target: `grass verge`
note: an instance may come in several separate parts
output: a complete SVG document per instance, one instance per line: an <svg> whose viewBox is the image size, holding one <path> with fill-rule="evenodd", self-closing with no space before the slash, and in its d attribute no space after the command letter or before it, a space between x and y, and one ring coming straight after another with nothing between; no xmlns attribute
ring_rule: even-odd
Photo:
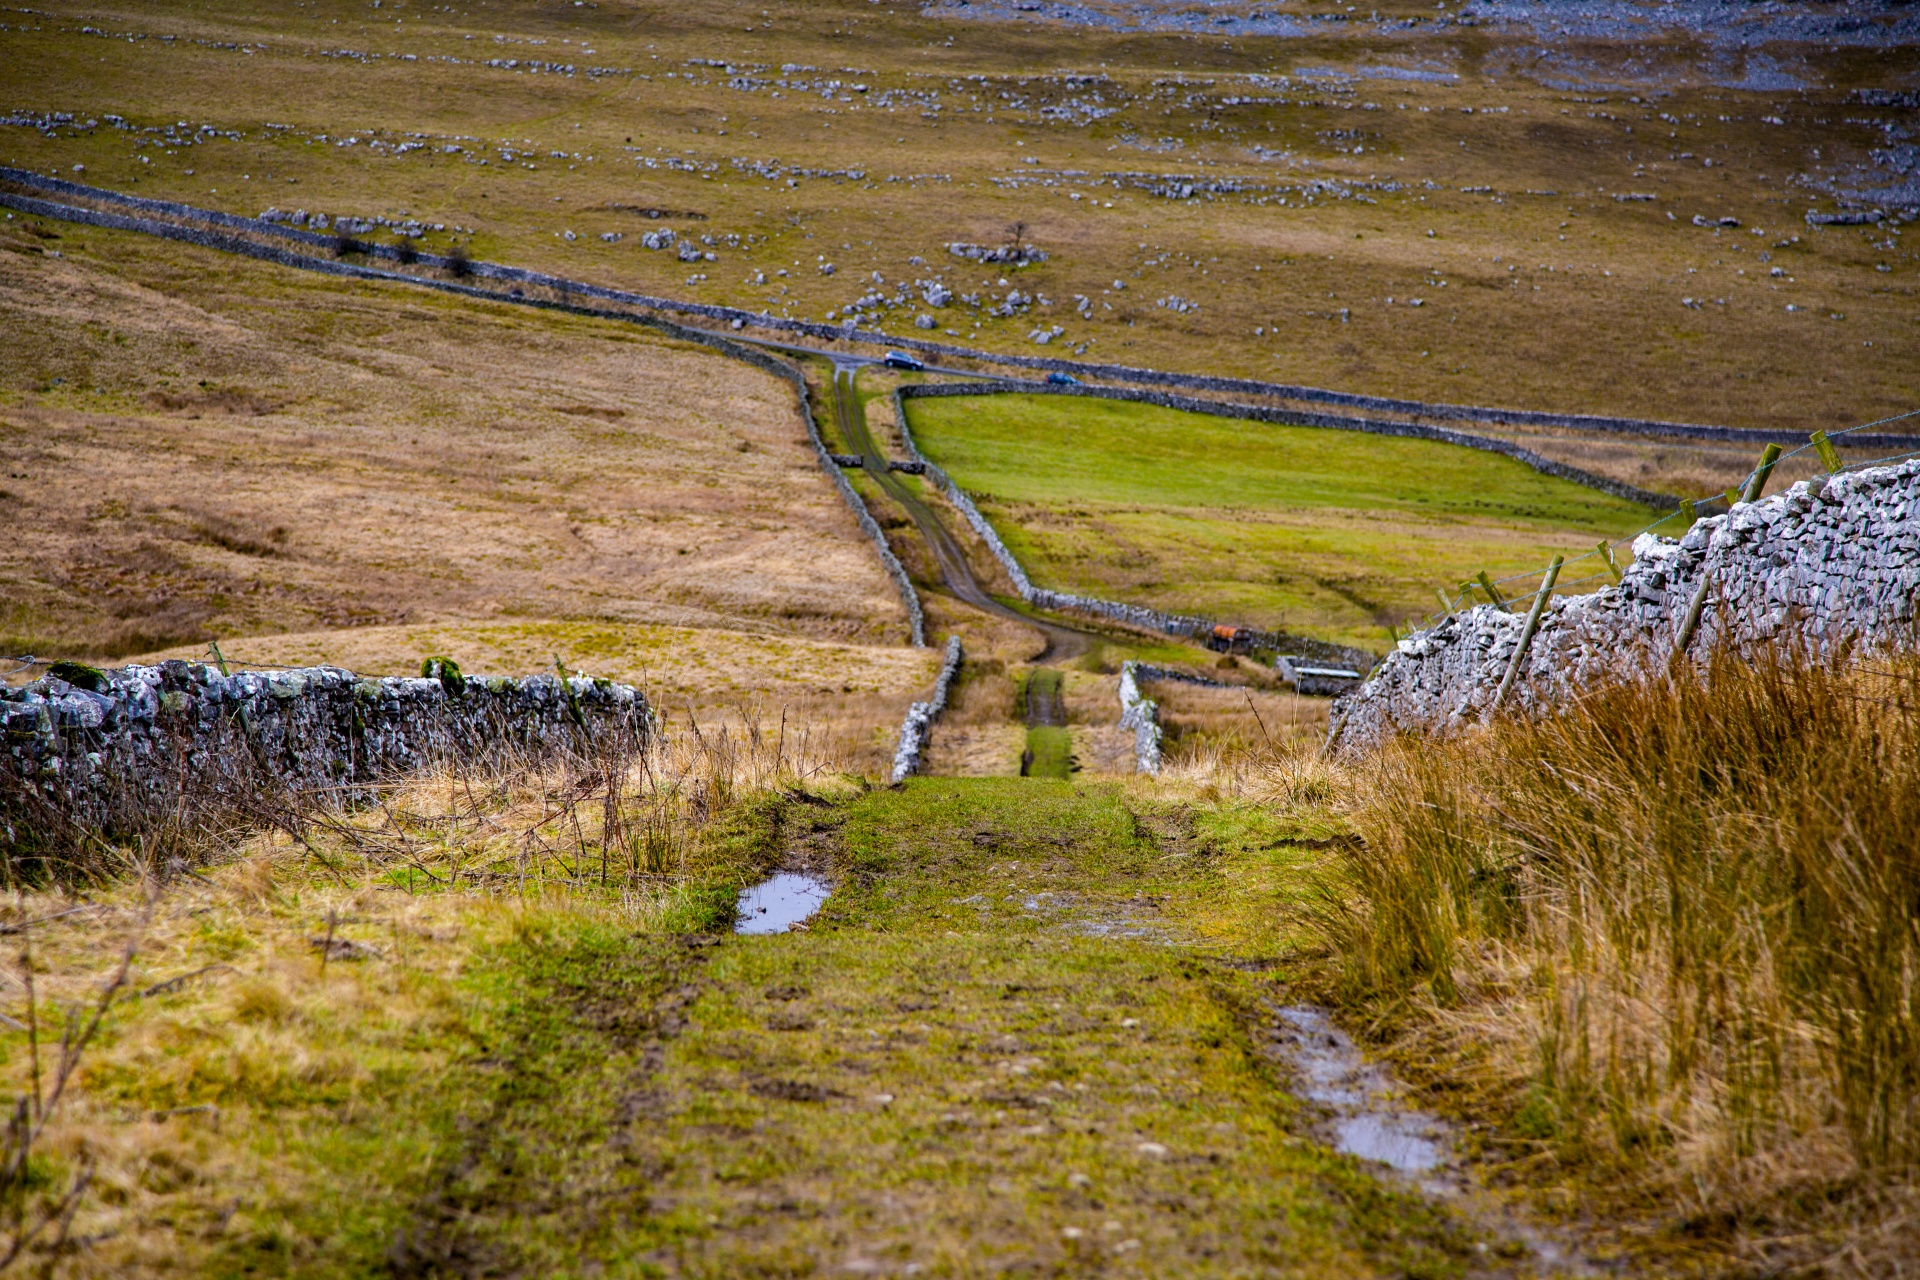
<svg viewBox="0 0 1920 1280"><path fill-rule="evenodd" d="M1392 744L1362 773L1350 816L1360 837L1321 910L1345 998L1403 1038L1404 1052L1501 1120L1518 1173L1582 1202L1601 1194L1644 1211L1664 1229L1662 1243L1712 1269L1736 1263L1770 1274L1894 1274L1914 1261L1915 1168L1920 1159L1920 869L1920 715L1912 653L1844 663L1809 663L1767 654L1713 656L1700 677L1597 689L1544 720L1506 720L1452 742Z"/></svg>

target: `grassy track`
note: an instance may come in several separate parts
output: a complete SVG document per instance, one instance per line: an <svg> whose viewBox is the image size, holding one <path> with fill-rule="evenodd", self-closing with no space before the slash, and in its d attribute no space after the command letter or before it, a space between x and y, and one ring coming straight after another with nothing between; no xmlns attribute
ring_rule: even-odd
<svg viewBox="0 0 1920 1280"><path fill-rule="evenodd" d="M1299 951L1295 929L1326 831L1251 806L1189 805L1116 786L1007 779L925 779L810 804L766 795L739 802L699 843L692 880L652 903L582 880L547 896L468 874L461 892L399 865L333 874L283 849L216 867L148 933L138 983L224 957L216 974L115 1011L110 1038L88 1059L88 1111L67 1113L45 1174L56 1187L76 1168L72 1141L105 1141L98 1175L118 1199L89 1199L76 1229L103 1234L91 1256L111 1275L146 1257L201 1275L407 1276L486 1274L737 1277L861 1273L1366 1277L1457 1274L1469 1242L1447 1215L1316 1142L1270 1031ZM735 885L797 855L831 874L836 890L807 932L751 937L727 934ZM49 982L83 983L123 929L110 918L35 941ZM320 964L306 935L332 905L359 958ZM24 1032L0 1030L10 1075L25 1074ZM444 787L415 790L405 803L432 807Z"/></svg>
<svg viewBox="0 0 1920 1280"><path fill-rule="evenodd" d="M1431 1212L1291 1135L1295 1107L1250 1048L1245 1025L1259 984L1163 942L1204 919L1218 873L1166 870L1165 849L1113 790L1008 780L915 782L903 793L874 792L812 825L835 828L843 884L810 934L732 939L688 962L661 963L661 943L538 935L510 954L527 972L524 992L490 977L484 1044L532 1038L571 1051L524 1054L526 1074L476 1071L497 1090L471 1140L446 1152L456 1196L430 1192L425 1211L454 1249L559 1275L603 1263L608 1274L783 1275L851 1265L972 1276L1018 1267L1075 1273L1121 1263L1144 1274L1358 1276L1448 1265L1445 1230ZM633 973L641 1011L621 1020L603 995L579 992L552 1005L577 973ZM600 1049L613 1064L569 1075L560 1068ZM652 1039L655 1073L626 1079ZM1243 830L1234 861L1263 857ZM667 1015L653 1001L683 981ZM1102 936L1119 925L1147 935L1133 940Z"/></svg>
<svg viewBox="0 0 1920 1280"><path fill-rule="evenodd" d="M1641 507L1538 472L1499 455L1416 440L1239 422L1131 403L1049 396L997 396L908 401L912 430L921 446L975 496L1039 584L1222 616L1376 646L1385 640L1384 623L1431 609L1433 587L1488 570L1496 576L1535 568L1556 550L1587 550L1600 536L1616 536L1643 525L1652 515Z"/></svg>

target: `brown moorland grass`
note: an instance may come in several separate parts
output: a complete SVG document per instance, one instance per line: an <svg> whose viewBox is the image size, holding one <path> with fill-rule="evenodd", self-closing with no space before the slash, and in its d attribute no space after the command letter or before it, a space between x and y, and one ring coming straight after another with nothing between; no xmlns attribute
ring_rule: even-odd
<svg viewBox="0 0 1920 1280"><path fill-rule="evenodd" d="M1266 377L1382 394L1793 428L1833 427L1912 407L1914 252L1887 226L1810 228L1803 216L1829 181L1893 181L1872 153L1914 120L1911 106L1853 100L1854 87L1904 89L1911 47L1801 42L1790 53L1807 88L1736 89L1710 43L1543 37L1396 0L1358 16L1319 0L1288 10L1307 34L1128 32L1051 22L1038 10L1013 23L855 0L776 6L732 0L691 8L640 1L559 7L518 0L477 9L321 1L303 6L74 4L61 0L0 35L0 79L17 88L11 109L75 112L73 126L0 129L0 160L251 215L270 205L441 222L475 254L601 281L822 320L869 291L934 276L983 302L938 310L940 329L993 349L1033 352L1032 329L1062 325L1062 345L1123 362ZM1016 221L1051 257L1012 274L951 259L948 242L1000 243ZM640 247L640 232L664 226L716 241L698 267ZM191 143L97 124L113 112L140 129L213 127ZM1267 187L1168 199L1167 179ZM1567 58L1622 89L1567 89ZM990 316L1011 287L1047 300ZM878 318L907 333L918 302Z"/></svg>
<svg viewBox="0 0 1920 1280"><path fill-rule="evenodd" d="M0 251L0 328L37 338L0 344L0 446L11 518L0 558L0 648L110 658L216 637L462 620L546 619L740 626L848 641L897 642L905 636L902 605L848 511L817 466L785 383L641 329L330 280L129 235L66 237L63 257Z"/></svg>
<svg viewBox="0 0 1920 1280"><path fill-rule="evenodd" d="M1398 1037L1403 1061L1441 1081L1455 1105L1493 1116L1517 1178L1558 1188L1569 1208L1600 1194L1651 1222L1653 1244L1774 1274L1903 1275L1914 1265L1914 1173L1920 1166L1920 907L1920 716L1912 651L1813 662L1773 653L1715 655L1697 675L1594 689L1540 720L1505 719L1447 742L1404 740L1348 771L1355 794L1343 804L1357 834L1319 909L1340 991L1358 1015Z"/></svg>

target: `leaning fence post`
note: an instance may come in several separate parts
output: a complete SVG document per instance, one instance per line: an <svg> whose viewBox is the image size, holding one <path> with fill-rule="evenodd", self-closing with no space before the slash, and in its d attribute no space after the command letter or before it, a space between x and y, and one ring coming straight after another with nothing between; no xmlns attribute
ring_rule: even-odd
<svg viewBox="0 0 1920 1280"><path fill-rule="evenodd" d="M1597 550L1607 569L1611 574L1616 583L1620 583L1622 579L1622 572L1619 566L1611 544L1603 540L1597 544Z"/></svg>
<svg viewBox="0 0 1920 1280"><path fill-rule="evenodd" d="M1822 464L1830 474L1842 470L1843 463L1835 447L1826 432L1817 430L1808 437L1819 457Z"/></svg>
<svg viewBox="0 0 1920 1280"><path fill-rule="evenodd" d="M1481 570L1478 575L1476 580L1488 596L1494 605L1504 612L1510 613L1514 611L1507 601L1499 592L1487 571Z"/></svg>
<svg viewBox="0 0 1920 1280"><path fill-rule="evenodd" d="M1673 659L1677 662L1686 652L1699 626L1711 587L1712 577L1706 568L1703 554L1701 578L1690 601L1688 609L1675 640Z"/></svg>
<svg viewBox="0 0 1920 1280"><path fill-rule="evenodd" d="M1762 496L1771 473L1782 452L1782 447L1776 443L1770 443L1765 446L1760 462L1750 478L1742 498L1747 502L1757 501Z"/></svg>
<svg viewBox="0 0 1920 1280"><path fill-rule="evenodd" d="M1551 598L1551 593L1563 563L1563 556L1555 555L1547 568L1543 581L1523 625L1522 631L1505 675L1497 690L1490 709L1499 710L1516 679L1538 626Z"/></svg>
<svg viewBox="0 0 1920 1280"><path fill-rule="evenodd" d="M1675 639L1673 658L1676 662L1685 655L1699 627L1711 589L1713 579L1705 564L1705 555L1703 550L1701 578L1690 600L1688 608ZM1770 443L1764 448L1760 461L1749 480L1741 499L1746 502L1757 501L1763 493L1772 471L1782 452L1781 445ZM1833 449L1829 443L1822 456Z"/></svg>

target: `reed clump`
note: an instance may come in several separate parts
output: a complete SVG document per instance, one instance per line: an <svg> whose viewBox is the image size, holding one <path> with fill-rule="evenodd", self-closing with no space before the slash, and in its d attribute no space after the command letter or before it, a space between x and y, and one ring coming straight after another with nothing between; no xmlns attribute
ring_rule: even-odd
<svg viewBox="0 0 1920 1280"><path fill-rule="evenodd" d="M1909 1185L1920 1155L1920 659L1912 651L1870 658L1718 653L1680 677L1597 688L1546 717L1505 719L1453 740L1392 743L1356 772L1347 816L1360 837L1318 912L1345 997L1474 1067L1509 1116L1511 1132L1551 1159L1606 1173L1634 1172L1655 1195L1683 1189L1691 1212L1741 1222L1759 1205L1852 1199L1860 1188Z"/></svg>

